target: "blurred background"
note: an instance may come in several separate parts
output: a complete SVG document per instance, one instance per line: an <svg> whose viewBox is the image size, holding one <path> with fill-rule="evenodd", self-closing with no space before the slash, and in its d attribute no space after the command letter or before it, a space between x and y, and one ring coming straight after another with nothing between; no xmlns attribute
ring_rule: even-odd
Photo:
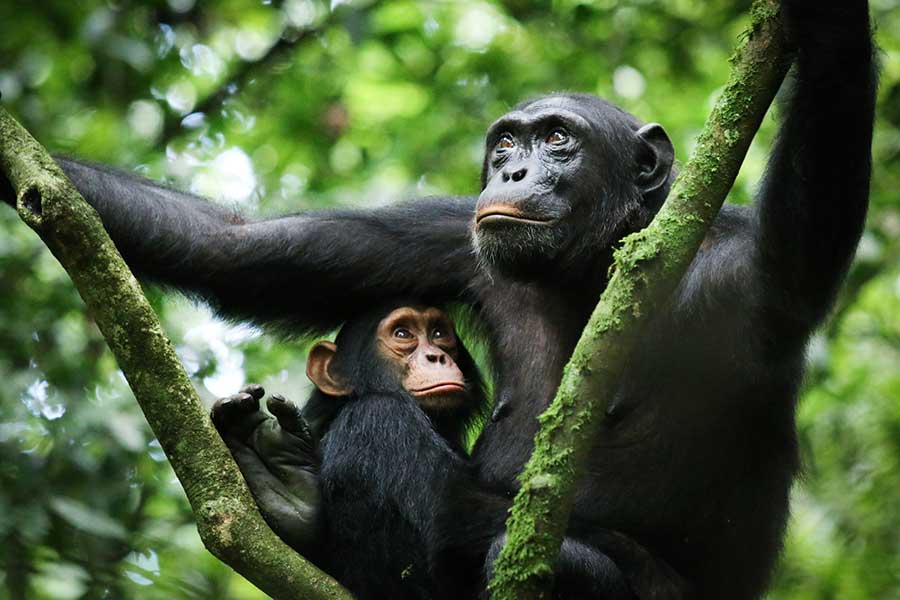
<svg viewBox="0 0 900 600"><path fill-rule="evenodd" d="M522 98L553 90L591 91L667 128L684 162L727 74L728 57L747 19L748 1L700 0L405 1L361 2L302 0L78 0L5 1L0 4L0 90L3 104L50 150L134 170L255 216L334 206L370 206L437 193L477 194L483 133L489 123ZM62 269L12 210L0 206L0 552L0 598L244 599L263 596L202 549L186 500L101 337ZM900 12L897 0L871 0L883 62L876 135L873 188L867 229L837 311L810 346L808 379L798 413L806 475L795 488L790 533L769 599L900 599L900 106ZM231 394L249 380L298 400L305 399L304 340L281 341L251 327L226 323L184 298L148 291L203 399ZM747 202L760 176L778 115L766 121L732 194L732 202Z"/></svg>

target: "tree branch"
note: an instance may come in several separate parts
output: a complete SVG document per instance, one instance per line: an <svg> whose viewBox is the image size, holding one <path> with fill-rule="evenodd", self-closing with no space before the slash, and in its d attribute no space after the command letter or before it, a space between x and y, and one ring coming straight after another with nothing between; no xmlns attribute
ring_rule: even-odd
<svg viewBox="0 0 900 600"><path fill-rule="evenodd" d="M159 322L136 281L106 233L97 213L85 202L49 155L4 109L0 107L0 171L6 174L16 194L18 215L35 230L69 274L113 352L150 425L190 500L202 541L210 551L275 599L352 599L340 585L290 549L266 526L238 469L208 417Z"/></svg>
<svg viewBox="0 0 900 600"><path fill-rule="evenodd" d="M494 600L522 600L550 597L553 571L572 507L574 493L585 470L592 443L596 438L608 400L612 398L627 357L636 344L641 331L680 282L731 187L750 144L790 65L789 55L783 35L777 0L757 0L752 7L752 22L733 58L730 78L706 124L694 152L657 217L646 229L626 237L615 255L614 272L567 365L556 397L540 418L541 428L536 436L534 452L520 477L521 486L507 524L508 540L496 562L490 587Z"/></svg>

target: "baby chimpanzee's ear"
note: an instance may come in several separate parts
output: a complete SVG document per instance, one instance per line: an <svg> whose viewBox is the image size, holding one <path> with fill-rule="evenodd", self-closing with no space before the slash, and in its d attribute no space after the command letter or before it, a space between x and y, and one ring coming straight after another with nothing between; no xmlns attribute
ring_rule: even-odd
<svg viewBox="0 0 900 600"><path fill-rule="evenodd" d="M321 392L331 396L346 396L352 392L352 388L341 383L332 374L331 369L333 359L337 351L337 347L334 343L326 341L319 341L310 349L307 360L307 376Z"/></svg>

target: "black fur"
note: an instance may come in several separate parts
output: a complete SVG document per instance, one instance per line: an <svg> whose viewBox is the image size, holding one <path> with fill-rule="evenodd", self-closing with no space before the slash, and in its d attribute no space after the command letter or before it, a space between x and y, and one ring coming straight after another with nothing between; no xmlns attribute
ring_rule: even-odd
<svg viewBox="0 0 900 600"><path fill-rule="evenodd" d="M474 593L472 580L462 577L451 564L437 565L434 552L441 527L438 520L449 516L443 505L448 499L475 487L474 474L462 449L464 429L488 406L478 369L465 347L459 344L457 362L471 391L471 398L454 413L425 414L376 351L376 325L396 307L410 304L402 302L372 310L346 324L338 334L334 373L355 390L349 397L333 398L315 390L303 413L324 429L320 475L325 531L324 567L359 598L436 599L458 599Z"/></svg>
<svg viewBox="0 0 900 600"><path fill-rule="evenodd" d="M326 569L361 599L416 599L439 598L456 599L465 597L458 587L460 580L439 574L428 553L438 529L437 522L441 504L454 486L466 485L470 475L462 455L434 430L432 424L410 396L401 390L391 394L370 394L347 403L337 415L323 441L323 459L320 473L325 527Z"/></svg>
<svg viewBox="0 0 900 600"><path fill-rule="evenodd" d="M785 119L754 207L725 207L672 301L647 330L626 371L576 500L570 533L587 538L605 528L616 529L663 559L696 588L692 598L757 599L765 588L779 552L788 511L788 495L798 467L794 411L808 337L829 311L858 241L867 208L875 80L866 2L784 1L787 30L798 49L794 90L785 105ZM584 159L561 193L574 217L558 225L564 235L527 238L544 245L539 259L520 236L494 246L508 270L478 263L471 238L476 198L436 198L369 211L334 211L247 222L200 199L111 171L71 161L60 161L66 172L97 209L123 255L142 275L204 297L226 315L288 325L298 332L328 329L378 301L405 294L433 303L460 301L472 305L485 323L491 341L499 419L488 423L472 455L481 482L510 489L530 452L539 414L554 394L565 363L606 281L610 249L620 234L646 224L668 186L649 197L640 196L633 183L641 150L633 133L638 122L606 104L581 97L560 96L557 103L594 124L579 155ZM606 551L602 539L591 545Z"/></svg>

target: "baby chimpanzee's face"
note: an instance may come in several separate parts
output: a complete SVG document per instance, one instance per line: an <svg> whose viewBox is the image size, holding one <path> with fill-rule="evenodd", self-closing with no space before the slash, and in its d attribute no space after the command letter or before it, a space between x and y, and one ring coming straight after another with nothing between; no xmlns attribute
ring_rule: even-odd
<svg viewBox="0 0 900 600"><path fill-rule="evenodd" d="M380 393L405 390L415 399L423 410L429 413L453 411L481 398L480 383L476 367L472 363L469 380L460 365L460 360L471 362L465 349L457 339L452 322L439 308L410 305L396 307L381 319L381 314L364 315L345 325L338 337L341 345L323 340L312 347L307 360L307 375L320 391L330 396L341 397L353 394Z"/></svg>
<svg viewBox="0 0 900 600"><path fill-rule="evenodd" d="M458 357L458 344L452 322L442 310L435 308L401 307L394 310L378 323L377 334L378 351L395 372L402 385L426 411L441 410L456 408L469 397L469 392L465 378L457 363Z"/></svg>

